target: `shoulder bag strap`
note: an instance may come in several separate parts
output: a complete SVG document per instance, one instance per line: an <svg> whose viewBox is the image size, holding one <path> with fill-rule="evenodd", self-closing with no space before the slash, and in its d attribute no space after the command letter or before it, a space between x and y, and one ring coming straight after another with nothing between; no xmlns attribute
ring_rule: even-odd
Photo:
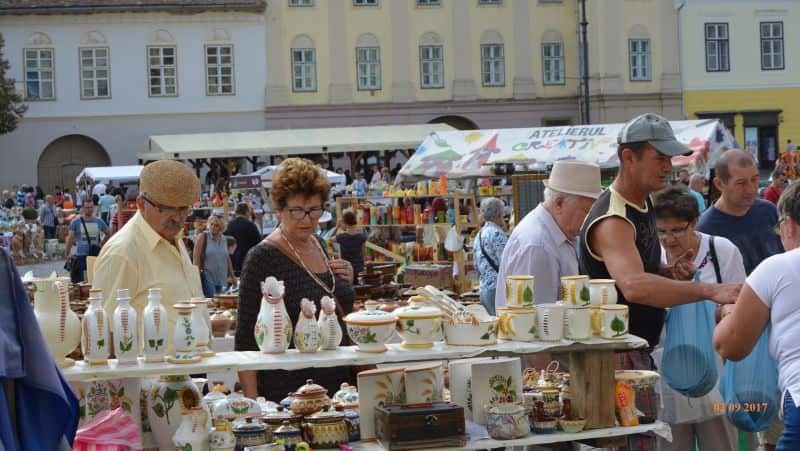
<svg viewBox="0 0 800 451"><path fill-rule="evenodd" d="M489 264L494 270L495 272L499 272L499 268L497 264L484 250L484 246L482 242L482 229L479 233L478 239L478 243L479 249L481 253L486 259Z"/></svg>
<svg viewBox="0 0 800 451"><path fill-rule="evenodd" d="M722 283L721 273L714 242L714 236L710 236L709 248L716 277L717 283Z"/></svg>
<svg viewBox="0 0 800 451"><path fill-rule="evenodd" d="M86 238L88 243L91 249L92 242L91 244L91 238L90 236L84 220L83 217L80 217L80 221L81 221L84 232L86 234Z"/></svg>

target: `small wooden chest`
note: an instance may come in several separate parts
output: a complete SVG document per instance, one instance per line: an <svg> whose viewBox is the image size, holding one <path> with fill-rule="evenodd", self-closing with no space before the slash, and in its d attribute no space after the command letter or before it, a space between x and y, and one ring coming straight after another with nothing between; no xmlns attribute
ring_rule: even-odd
<svg viewBox="0 0 800 451"><path fill-rule="evenodd" d="M375 426L377 438L381 445L389 451L400 450L410 450L445 447L460 447L465 446L467 441L465 420L463 407L448 403L433 403L431 404L417 404L378 406L375 413Z"/></svg>

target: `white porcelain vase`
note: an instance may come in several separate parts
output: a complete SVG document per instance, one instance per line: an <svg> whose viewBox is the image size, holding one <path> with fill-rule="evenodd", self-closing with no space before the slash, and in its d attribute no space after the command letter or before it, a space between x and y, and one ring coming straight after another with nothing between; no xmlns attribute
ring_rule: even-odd
<svg viewBox="0 0 800 451"><path fill-rule="evenodd" d="M177 313L175 328L173 332L173 337L174 355L167 358L168 362L179 364L195 363L200 361L201 357L196 354L196 343L195 328L192 315L195 306L189 303L178 303L173 306Z"/></svg>
<svg viewBox="0 0 800 451"><path fill-rule="evenodd" d="M232 431L232 426L231 422L224 419L214 419L214 426L209 433L209 445L210 451L234 451L236 444L236 439Z"/></svg>
<svg viewBox="0 0 800 451"><path fill-rule="evenodd" d="M320 344L322 350L334 350L338 348L343 338L343 332L336 314L336 304L334 299L324 295L320 302L321 306L321 311L317 322L320 334Z"/></svg>
<svg viewBox="0 0 800 451"><path fill-rule="evenodd" d="M210 326L210 318L208 310L208 299L204 298L194 298L188 302L195 306L192 312L192 323L194 327L194 336L196 337L195 352L202 357L210 357L215 355L210 346L211 331Z"/></svg>
<svg viewBox="0 0 800 451"><path fill-rule="evenodd" d="M149 425L156 442L161 449L174 449L173 438L182 421L182 412L187 411L193 407L200 405L201 395L188 375L176 375L174 376L161 376L150 390L147 399L147 414Z"/></svg>
<svg viewBox="0 0 800 451"><path fill-rule="evenodd" d="M285 353L289 346L292 336L292 323L286 310L284 302L284 283L271 276L261 284L263 294L259 314L254 329L255 340L262 352L267 353Z"/></svg>
<svg viewBox="0 0 800 451"><path fill-rule="evenodd" d="M206 426L208 419L208 413L201 407L194 407L183 413L181 423L175 433L172 440L175 447L176 451L196 451L198 450L205 451L209 449L208 433Z"/></svg>
<svg viewBox="0 0 800 451"><path fill-rule="evenodd" d="M305 298L301 299L301 310L295 330L294 334L295 346L297 350L303 353L313 353L318 351L320 344L320 334L319 327L315 318L316 306L313 302Z"/></svg>
<svg viewBox="0 0 800 451"><path fill-rule="evenodd" d="M145 362L163 362L168 344L168 318L166 309L161 303L161 290L158 288L153 288L148 290L148 304L145 308L143 314L143 338L144 356Z"/></svg>
<svg viewBox="0 0 800 451"><path fill-rule="evenodd" d="M34 313L40 326L41 332L53 357L60 367L66 367L74 365L74 360L65 357L74 351L80 342L81 328L80 321L75 313L70 308L68 293L69 289L69 278L57 278L54 273L48 278L39 279L35 278L29 279L35 285L34 304Z"/></svg>
<svg viewBox="0 0 800 451"><path fill-rule="evenodd" d="M119 289L117 295L117 306L114 311L113 322L113 334L116 357L120 365L136 364L139 352L139 338L137 316L135 309L130 304L131 300L128 289Z"/></svg>
<svg viewBox="0 0 800 451"><path fill-rule="evenodd" d="M82 320L82 328L81 341L84 360L91 365L107 365L110 352L109 318L103 306L103 297L102 290L96 289L90 291L89 305Z"/></svg>

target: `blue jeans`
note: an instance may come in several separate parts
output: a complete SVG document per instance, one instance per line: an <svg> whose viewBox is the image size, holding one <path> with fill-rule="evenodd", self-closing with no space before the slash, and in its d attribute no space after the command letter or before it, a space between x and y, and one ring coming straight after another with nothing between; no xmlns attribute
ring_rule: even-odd
<svg viewBox="0 0 800 451"><path fill-rule="evenodd" d="M480 289L480 301L482 305L486 308L490 315L495 315L495 302L496 290L494 289L488 290Z"/></svg>
<svg viewBox="0 0 800 451"><path fill-rule="evenodd" d="M788 391L784 394L783 409L783 414L784 428L776 447L776 451L793 451L800 450L800 409L794 403Z"/></svg>

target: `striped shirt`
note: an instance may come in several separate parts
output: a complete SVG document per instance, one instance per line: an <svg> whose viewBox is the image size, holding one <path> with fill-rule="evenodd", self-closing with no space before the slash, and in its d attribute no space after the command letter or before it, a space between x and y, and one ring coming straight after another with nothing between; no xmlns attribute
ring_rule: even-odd
<svg viewBox="0 0 800 451"><path fill-rule="evenodd" d="M42 225L50 227L56 227L56 221L55 206L51 206L47 204L44 204L40 207L39 214Z"/></svg>

